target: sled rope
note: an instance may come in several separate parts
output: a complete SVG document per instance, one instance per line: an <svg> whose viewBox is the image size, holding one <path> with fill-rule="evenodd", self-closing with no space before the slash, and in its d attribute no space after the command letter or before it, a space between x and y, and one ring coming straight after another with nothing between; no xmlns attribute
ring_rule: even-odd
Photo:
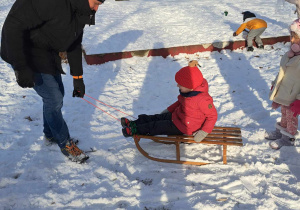
<svg viewBox="0 0 300 210"><path fill-rule="evenodd" d="M95 107L107 114L113 118L119 121L120 121L120 120L107 112L98 107L89 101L83 98L82 99Z"/></svg>
<svg viewBox="0 0 300 210"><path fill-rule="evenodd" d="M133 116L128 114L129 113L122 112L122 111L115 108L107 104L92 97L86 94L84 95L92 99L94 99L94 100L103 104L111 108L115 109L115 110L120 112L121 113L126 114L124 115L129 116L135 119L138 119Z"/></svg>
<svg viewBox="0 0 300 210"><path fill-rule="evenodd" d="M112 108L117 111L133 118L136 119L135 117L126 113L111 106L107 104L92 97L86 94L84 95L86 96L98 102L99 102L104 105L108 107ZM120 121L119 119L112 115L100 108L89 101L83 98L82 99L92 105L96 108L102 111L110 116L115 119L119 121Z"/></svg>

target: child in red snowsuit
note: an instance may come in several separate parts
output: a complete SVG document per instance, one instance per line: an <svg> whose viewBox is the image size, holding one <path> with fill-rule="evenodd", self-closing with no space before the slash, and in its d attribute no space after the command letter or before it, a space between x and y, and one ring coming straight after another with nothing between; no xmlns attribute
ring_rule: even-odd
<svg viewBox="0 0 300 210"><path fill-rule="evenodd" d="M295 141L295 135L297 134L298 122L298 116L300 113L300 48L300 19L296 19L290 26L291 38L291 46L290 50L281 59L279 72L276 78L272 83L272 87L270 93L270 100L273 100L272 107L274 110L281 106L281 112L282 114L281 121L275 124L275 131L266 132L265 137L266 139L271 140L270 145L271 149L279 149L283 146L293 146Z"/></svg>
<svg viewBox="0 0 300 210"><path fill-rule="evenodd" d="M200 142L212 131L217 120L217 112L214 106L212 97L208 94L208 85L197 65L197 61L191 61L188 66L181 69L176 73L175 78L179 88L180 94L177 101L168 107L167 110L160 114L152 115L139 115L137 120L131 121L126 118L122 118L121 121L123 135L126 137L132 136L136 134L145 135L180 135L185 134L190 135L194 135L194 141Z"/></svg>

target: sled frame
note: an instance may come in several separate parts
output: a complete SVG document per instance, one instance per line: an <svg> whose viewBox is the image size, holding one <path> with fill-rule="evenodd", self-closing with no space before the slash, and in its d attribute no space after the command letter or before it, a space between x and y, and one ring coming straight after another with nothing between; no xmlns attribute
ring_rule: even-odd
<svg viewBox="0 0 300 210"><path fill-rule="evenodd" d="M169 163L183 164L192 165L202 165L211 164L206 162L186 161L181 160L180 155L180 144L182 143L193 144L191 143L201 144L205 144L222 145L223 151L223 164L227 164L227 146L243 146L241 132L240 128L236 127L214 127L213 131L209 134L208 134L206 138L200 142L196 142L193 140L193 136L183 135L158 136L138 135L133 136L136 146L140 153L144 155L147 158L155 161ZM154 142L166 144L174 144L176 147L176 159L167 159L152 157L141 147L139 143L141 139L149 139L154 141Z"/></svg>

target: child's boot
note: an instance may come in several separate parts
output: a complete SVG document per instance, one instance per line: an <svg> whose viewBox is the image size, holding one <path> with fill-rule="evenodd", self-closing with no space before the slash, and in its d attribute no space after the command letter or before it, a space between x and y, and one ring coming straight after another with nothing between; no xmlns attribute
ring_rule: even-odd
<svg viewBox="0 0 300 210"><path fill-rule="evenodd" d="M285 131L281 131L282 135L282 137L281 138L271 142L269 144L272 149L276 149L277 150L281 148L283 146L294 146L295 140L295 136L294 136L290 134Z"/></svg>
<svg viewBox="0 0 300 210"><path fill-rule="evenodd" d="M128 127L126 127L122 129L122 132L123 136L127 138L128 137L134 136L133 135L133 134L130 128Z"/></svg>
<svg viewBox="0 0 300 210"><path fill-rule="evenodd" d="M258 48L260 49L264 49L264 45L259 45Z"/></svg>
<svg viewBox="0 0 300 210"><path fill-rule="evenodd" d="M124 117L122 117L121 120L121 124L123 128L131 126L130 125L131 121L128 119Z"/></svg>
<svg viewBox="0 0 300 210"><path fill-rule="evenodd" d="M129 127L124 127L122 130L123 136L126 137L130 137L137 134L137 132L136 123L132 121L131 120Z"/></svg>
<svg viewBox="0 0 300 210"><path fill-rule="evenodd" d="M251 47L247 47L247 51L254 51L254 49L251 45Z"/></svg>
<svg viewBox="0 0 300 210"><path fill-rule="evenodd" d="M281 138L282 137L282 133L279 131L283 130L285 131L286 129L280 126L279 123L276 123L275 126L276 130L272 131L269 131L265 133L265 139L270 140L276 140Z"/></svg>

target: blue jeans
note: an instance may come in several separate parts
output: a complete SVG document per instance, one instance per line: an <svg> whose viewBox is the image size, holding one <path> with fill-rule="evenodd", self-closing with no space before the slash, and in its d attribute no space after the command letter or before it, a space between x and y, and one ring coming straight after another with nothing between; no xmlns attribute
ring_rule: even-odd
<svg viewBox="0 0 300 210"><path fill-rule="evenodd" d="M43 105L43 114L44 128L43 132L48 139L53 137L61 148L65 147L66 143L70 137L68 128L66 123L63 118L61 110L63 105L64 87L62 81L61 74L53 75L41 73L35 73L35 83L34 90L42 97Z"/></svg>

